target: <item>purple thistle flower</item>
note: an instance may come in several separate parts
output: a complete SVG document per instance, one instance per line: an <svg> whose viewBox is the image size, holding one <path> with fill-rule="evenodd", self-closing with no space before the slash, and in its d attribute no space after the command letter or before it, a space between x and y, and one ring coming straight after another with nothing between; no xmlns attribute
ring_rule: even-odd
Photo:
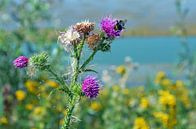
<svg viewBox="0 0 196 129"><path fill-rule="evenodd" d="M28 64L29 59L27 57L23 56L20 56L13 61L13 65L17 68L23 68L27 66Z"/></svg>
<svg viewBox="0 0 196 129"><path fill-rule="evenodd" d="M122 30L116 30L115 28L117 24L117 21L119 20L113 19L110 17L106 17L102 19L101 24L101 28L103 32L105 32L108 37L114 38L120 36Z"/></svg>
<svg viewBox="0 0 196 129"><path fill-rule="evenodd" d="M86 96L90 98L94 98L98 96L99 92L99 81L95 78L97 77L91 76L87 76L84 80L82 84L82 91Z"/></svg>

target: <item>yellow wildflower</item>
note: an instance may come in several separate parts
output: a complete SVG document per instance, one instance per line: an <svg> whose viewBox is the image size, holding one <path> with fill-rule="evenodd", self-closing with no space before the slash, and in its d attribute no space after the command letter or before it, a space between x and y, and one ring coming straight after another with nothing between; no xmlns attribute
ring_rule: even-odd
<svg viewBox="0 0 196 129"><path fill-rule="evenodd" d="M56 109L58 112L62 112L64 109L62 105L58 104L56 107Z"/></svg>
<svg viewBox="0 0 196 129"><path fill-rule="evenodd" d="M140 101L140 106L141 108L146 109L149 105L149 100L147 98L143 97L142 97Z"/></svg>
<svg viewBox="0 0 196 129"><path fill-rule="evenodd" d="M130 99L128 100L128 104L130 107L134 107L136 105L137 101L134 99Z"/></svg>
<svg viewBox="0 0 196 129"><path fill-rule="evenodd" d="M179 99L184 105L187 109L188 108L191 106L189 98L189 92L187 88L185 86L184 82L180 80L177 80L175 84L176 88L175 91L176 89L176 95Z"/></svg>
<svg viewBox="0 0 196 129"><path fill-rule="evenodd" d="M1 124L4 125L8 124L8 119L4 116L2 117L0 117L0 126Z"/></svg>
<svg viewBox="0 0 196 129"><path fill-rule="evenodd" d="M134 126L133 129L150 129L148 124L147 123L144 118L140 117L137 117L134 122Z"/></svg>
<svg viewBox="0 0 196 129"><path fill-rule="evenodd" d="M161 71L159 71L156 76L155 79L155 83L158 84L159 84L161 80L165 78L166 76L165 72Z"/></svg>
<svg viewBox="0 0 196 129"><path fill-rule="evenodd" d="M157 112L153 113L153 116L161 121L166 128L168 125L169 115L165 113L161 112Z"/></svg>
<svg viewBox="0 0 196 129"><path fill-rule="evenodd" d="M170 80L166 78L162 80L161 79L160 83L162 86L167 87L172 86L172 84L171 80Z"/></svg>
<svg viewBox="0 0 196 129"><path fill-rule="evenodd" d="M121 74L119 75L124 75L126 73L126 69L125 66L121 65L116 68L116 73Z"/></svg>
<svg viewBox="0 0 196 129"><path fill-rule="evenodd" d="M15 93L16 99L19 101L21 101L25 99L26 95L26 93L22 90L17 90Z"/></svg>
<svg viewBox="0 0 196 129"><path fill-rule="evenodd" d="M59 86L58 83L55 82L51 80L47 80L49 81L46 81L46 84L51 87L53 88L57 88Z"/></svg>
<svg viewBox="0 0 196 129"><path fill-rule="evenodd" d="M170 93L169 91L165 91L161 90L160 92L159 90L159 95L160 95L159 99L159 103L165 106L167 105L172 106L176 105L176 100L175 96Z"/></svg>
<svg viewBox="0 0 196 129"><path fill-rule="evenodd" d="M113 91L119 92L120 91L120 87L117 85L113 85L115 86L112 86Z"/></svg>
<svg viewBox="0 0 196 129"><path fill-rule="evenodd" d="M66 110L64 110L63 113L65 116L67 115L68 111Z"/></svg>
<svg viewBox="0 0 196 129"><path fill-rule="evenodd" d="M107 89L102 90L100 92L101 96L106 97L104 96L108 96L109 92L109 90Z"/></svg>
<svg viewBox="0 0 196 129"><path fill-rule="evenodd" d="M129 89L128 88L124 88L123 90L123 94L126 95L130 94L129 93Z"/></svg>
<svg viewBox="0 0 196 129"><path fill-rule="evenodd" d="M63 125L64 123L64 119L61 119L59 122L60 125Z"/></svg>
<svg viewBox="0 0 196 129"><path fill-rule="evenodd" d="M38 82L32 80L28 80L27 82L26 80L25 86L29 92L34 93L36 92L36 87L38 86Z"/></svg>
<svg viewBox="0 0 196 129"><path fill-rule="evenodd" d="M101 110L102 107L100 103L98 102L92 102L90 106L91 109L97 112Z"/></svg>
<svg viewBox="0 0 196 129"><path fill-rule="evenodd" d="M41 116L45 114L45 108L40 106L39 106L35 108L33 112L33 114L37 116Z"/></svg>
<svg viewBox="0 0 196 129"><path fill-rule="evenodd" d="M176 83L172 85L172 90L178 90L184 88L184 82L180 80L178 80L175 82Z"/></svg>
<svg viewBox="0 0 196 129"><path fill-rule="evenodd" d="M32 110L33 108L33 104L27 104L26 106L25 104L25 109L28 110Z"/></svg>
<svg viewBox="0 0 196 129"><path fill-rule="evenodd" d="M176 82L176 86L177 88L181 88L184 87L184 82L181 80L177 80Z"/></svg>

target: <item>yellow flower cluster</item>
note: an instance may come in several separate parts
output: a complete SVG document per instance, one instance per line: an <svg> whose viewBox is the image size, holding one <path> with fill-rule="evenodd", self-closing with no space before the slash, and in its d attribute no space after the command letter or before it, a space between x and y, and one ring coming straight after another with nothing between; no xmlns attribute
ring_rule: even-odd
<svg viewBox="0 0 196 129"><path fill-rule="evenodd" d="M124 88L122 92L123 92L124 95L128 95L130 93L128 88Z"/></svg>
<svg viewBox="0 0 196 129"><path fill-rule="evenodd" d="M32 93L35 93L37 90L37 86L39 85L38 82L32 80L27 80L25 83L25 87L28 89L26 90Z"/></svg>
<svg viewBox="0 0 196 129"><path fill-rule="evenodd" d="M46 81L46 85L47 85L53 88L57 88L59 86L58 83L55 82L51 80L47 80L49 81Z"/></svg>
<svg viewBox="0 0 196 129"><path fill-rule="evenodd" d="M172 95L169 91L165 90L161 90L160 92L159 90L159 96L160 94L159 98L159 102L161 105L168 106L166 105L171 106L175 106L176 104L176 99L174 95Z"/></svg>
<svg viewBox="0 0 196 129"><path fill-rule="evenodd" d="M177 93L177 97L179 97L180 101L184 104L186 108L189 108L191 105L189 97L189 92L187 88L185 86L183 82L184 81L178 80L177 80L175 84L175 86Z"/></svg>
<svg viewBox="0 0 196 129"><path fill-rule="evenodd" d="M154 115L153 116L162 122L165 127L169 126L168 125L169 115L163 112L156 112L152 114Z"/></svg>
<svg viewBox="0 0 196 129"><path fill-rule="evenodd" d="M95 101L91 103L90 108L95 111L97 112L101 110L102 107L100 103L99 102L95 102Z"/></svg>
<svg viewBox="0 0 196 129"><path fill-rule="evenodd" d="M134 126L133 129L150 129L149 126L143 117L137 117L134 122Z"/></svg>
<svg viewBox="0 0 196 129"><path fill-rule="evenodd" d="M27 104L26 106L25 104L25 109L28 110L32 110L33 108L33 104Z"/></svg>
<svg viewBox="0 0 196 129"><path fill-rule="evenodd" d="M116 73L120 74L122 76L126 73L126 69L124 65L121 65L116 68Z"/></svg>
<svg viewBox="0 0 196 129"><path fill-rule="evenodd" d="M2 117L0 117L0 125L4 125L8 124L8 119L4 116Z"/></svg>
<svg viewBox="0 0 196 129"><path fill-rule="evenodd" d="M149 101L146 97L142 97L140 101L140 106L139 104L140 108L145 109L148 107L149 107Z"/></svg>
<svg viewBox="0 0 196 129"><path fill-rule="evenodd" d="M154 82L157 84L159 84L166 76L165 72L161 71L159 71L156 76Z"/></svg>
<svg viewBox="0 0 196 129"><path fill-rule="evenodd" d="M40 106L36 107L35 107L33 111L33 115L38 116L43 116L46 112L45 113L45 108Z"/></svg>
<svg viewBox="0 0 196 129"><path fill-rule="evenodd" d="M22 90L17 90L15 93L16 99L19 101L21 101L25 99L26 95L26 93Z"/></svg>
<svg viewBox="0 0 196 129"><path fill-rule="evenodd" d="M171 80L167 78L165 78L160 81L160 85L164 87L169 88L172 84Z"/></svg>

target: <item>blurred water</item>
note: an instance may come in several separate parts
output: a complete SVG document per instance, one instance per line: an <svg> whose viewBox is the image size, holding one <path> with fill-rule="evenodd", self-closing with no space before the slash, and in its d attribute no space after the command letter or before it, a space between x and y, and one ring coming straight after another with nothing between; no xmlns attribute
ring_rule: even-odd
<svg viewBox="0 0 196 129"><path fill-rule="evenodd" d="M102 64L106 64L110 65L115 64L113 65L118 65L123 63L126 56L130 56L133 60L141 64L172 64L176 63L177 60L178 62L178 55L182 49L179 38L175 37L129 37L131 38L126 38L118 39L113 42L111 52L107 53L101 53L101 52L96 55L95 62L93 63ZM191 49L192 52L196 53L196 37L189 37L188 39L189 45Z"/></svg>

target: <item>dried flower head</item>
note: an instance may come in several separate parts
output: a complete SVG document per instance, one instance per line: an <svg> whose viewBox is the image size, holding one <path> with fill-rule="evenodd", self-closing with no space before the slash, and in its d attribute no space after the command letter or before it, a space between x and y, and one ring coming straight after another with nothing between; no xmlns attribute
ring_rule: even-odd
<svg viewBox="0 0 196 129"><path fill-rule="evenodd" d="M86 20L86 21L81 22L76 24L74 27L75 30L82 34L88 34L94 29L95 23L90 22Z"/></svg>
<svg viewBox="0 0 196 129"><path fill-rule="evenodd" d="M74 29L73 29L72 25L66 32L60 32L60 34L58 38L58 39L62 45L63 47L66 51L70 51L73 45L74 44L78 43L80 40L80 34Z"/></svg>
<svg viewBox="0 0 196 129"><path fill-rule="evenodd" d="M20 56L13 61L13 65L17 68L23 68L27 66L28 64L29 59L27 57L23 56Z"/></svg>
<svg viewBox="0 0 196 129"><path fill-rule="evenodd" d="M94 47L96 47L98 42L100 39L100 38L99 34L92 34L94 35L90 35L87 40L87 42L89 46L89 48L94 49L96 48Z"/></svg>
<svg viewBox="0 0 196 129"><path fill-rule="evenodd" d="M105 32L108 37L113 38L120 36L121 33L124 27L120 22L124 22L121 20L117 20L110 17L106 17L102 19L101 24L101 28L103 32Z"/></svg>
<svg viewBox="0 0 196 129"><path fill-rule="evenodd" d="M95 78L97 77L91 76L87 76L84 80L82 84L82 90L85 95L90 98L94 98L98 96L99 92L99 81Z"/></svg>

